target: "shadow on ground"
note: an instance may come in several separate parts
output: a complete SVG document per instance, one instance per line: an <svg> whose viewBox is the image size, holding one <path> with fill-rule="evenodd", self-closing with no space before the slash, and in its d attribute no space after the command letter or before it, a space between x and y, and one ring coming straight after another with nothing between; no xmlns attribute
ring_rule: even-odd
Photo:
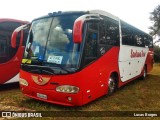
<svg viewBox="0 0 160 120"><path fill-rule="evenodd" d="M10 90L19 88L19 83L17 82L13 83L11 83L0 85L0 92Z"/></svg>

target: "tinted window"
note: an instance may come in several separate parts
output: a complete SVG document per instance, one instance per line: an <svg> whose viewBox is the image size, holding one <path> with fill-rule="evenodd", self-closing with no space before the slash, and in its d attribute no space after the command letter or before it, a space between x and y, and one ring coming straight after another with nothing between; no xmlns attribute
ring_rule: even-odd
<svg viewBox="0 0 160 120"><path fill-rule="evenodd" d="M119 26L118 21L116 21L110 18L104 16L100 16L103 17L103 20L97 21L88 21L87 24L86 38L84 39L86 40L84 52L85 52L85 65L91 62L105 54L106 52L114 46L120 45L119 44Z"/></svg>
<svg viewBox="0 0 160 120"><path fill-rule="evenodd" d="M97 32L98 28L98 23L96 22L88 22L88 28L86 36L86 46L85 53L85 57L97 57L97 46L98 34L98 30Z"/></svg>
<svg viewBox="0 0 160 120"><path fill-rule="evenodd" d="M146 47L153 48L153 41L152 37L147 35L146 33L144 36L144 43Z"/></svg>
<svg viewBox="0 0 160 120"><path fill-rule="evenodd" d="M22 45L25 46L27 41L28 34L29 28L25 30L24 31L24 37Z"/></svg>
<svg viewBox="0 0 160 120"><path fill-rule="evenodd" d="M102 44L107 44L106 37L106 35L105 30L106 32L105 27L105 21L100 21L99 26L99 43Z"/></svg>
<svg viewBox="0 0 160 120"><path fill-rule="evenodd" d="M121 21L122 37L122 44L125 45L129 45L133 46L142 47L148 46L149 47L153 47L153 42L151 37L143 32L124 22L122 21Z"/></svg>
<svg viewBox="0 0 160 120"><path fill-rule="evenodd" d="M11 37L12 33L17 27L21 25L20 23L14 22L1 22L0 25L0 63L2 63L6 62L12 58L15 54L18 48L20 40L20 35L18 35L18 39L16 45L17 45L16 48L12 48L11 45Z"/></svg>
<svg viewBox="0 0 160 120"><path fill-rule="evenodd" d="M113 45L119 45L119 26L118 21L116 21L110 18L106 17L103 16L104 20L104 22L100 22L100 29L101 27L100 31L101 29L100 34L100 44Z"/></svg>
<svg viewBox="0 0 160 120"><path fill-rule="evenodd" d="M85 40L86 40L84 52L85 56L84 54L85 63L84 64L86 65L93 61L97 58L97 49L98 33L98 22L96 21L89 21L91 22L87 22L87 30Z"/></svg>
<svg viewBox="0 0 160 120"><path fill-rule="evenodd" d="M125 45L130 45L135 46L135 34L133 28L132 30L132 26L131 26L126 23L122 21L121 20L121 24L122 36L122 44Z"/></svg>

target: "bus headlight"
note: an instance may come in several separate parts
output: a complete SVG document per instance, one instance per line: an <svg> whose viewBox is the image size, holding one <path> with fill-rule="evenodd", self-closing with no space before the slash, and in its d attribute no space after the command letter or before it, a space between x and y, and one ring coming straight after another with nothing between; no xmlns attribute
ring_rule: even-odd
<svg viewBox="0 0 160 120"><path fill-rule="evenodd" d="M28 82L24 79L20 78L19 83L19 84L24 86L28 86Z"/></svg>
<svg viewBox="0 0 160 120"><path fill-rule="evenodd" d="M71 93L78 93L79 92L79 88L75 86L65 85L60 86L56 87L56 91L58 92Z"/></svg>

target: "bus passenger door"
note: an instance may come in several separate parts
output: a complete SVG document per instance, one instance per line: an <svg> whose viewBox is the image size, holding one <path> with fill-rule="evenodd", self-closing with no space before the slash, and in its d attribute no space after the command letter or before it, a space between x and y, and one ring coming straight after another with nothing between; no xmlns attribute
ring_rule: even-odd
<svg viewBox="0 0 160 120"><path fill-rule="evenodd" d="M3 36L0 36L0 63L2 63L6 62L8 57L7 56L7 51L8 53L7 46L7 41L4 37L3 39Z"/></svg>
<svg viewBox="0 0 160 120"><path fill-rule="evenodd" d="M102 93L104 86L102 89L101 84L102 84L100 80L100 66L98 62L98 51L97 46L98 48L99 32L99 21L97 20L92 20L94 21L90 21L86 22L87 28L86 34L85 37L84 53L83 56L83 65L81 66L85 67L84 69L85 73L88 73L85 76L85 84L86 90L90 90L90 92L83 96L92 96L92 98L96 97L101 96L103 92ZM84 98L84 99L88 100L88 97ZM98 90L99 92L96 91Z"/></svg>
<svg viewBox="0 0 160 120"><path fill-rule="evenodd" d="M88 65L89 64L97 59L97 49L98 33L98 22L96 21L90 21L86 23L87 25L87 30L85 40L87 41L85 41L84 56L84 66Z"/></svg>

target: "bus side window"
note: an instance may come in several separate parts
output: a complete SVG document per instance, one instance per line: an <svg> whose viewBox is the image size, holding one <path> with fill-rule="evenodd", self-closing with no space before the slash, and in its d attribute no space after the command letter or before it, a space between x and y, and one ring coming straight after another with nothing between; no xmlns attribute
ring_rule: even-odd
<svg viewBox="0 0 160 120"><path fill-rule="evenodd" d="M107 44L106 38L105 27L105 21L100 21L99 26L99 44Z"/></svg>
<svg viewBox="0 0 160 120"><path fill-rule="evenodd" d="M87 27L88 25L87 29L86 38L85 36L86 41L85 45L84 58L84 64L86 65L90 63L95 60L96 60L97 56L97 48L98 32L98 22L96 21L91 21L87 22Z"/></svg>
<svg viewBox="0 0 160 120"><path fill-rule="evenodd" d="M153 48L153 42L152 37L145 35L144 36L144 40L145 44L144 42L145 46L145 47L152 48Z"/></svg>
<svg viewBox="0 0 160 120"><path fill-rule="evenodd" d="M151 36L149 36L149 48L153 48L153 40Z"/></svg>
<svg viewBox="0 0 160 120"><path fill-rule="evenodd" d="M144 37L142 36L144 36L140 31L136 31L136 33L134 35L135 46L142 47L146 46L144 44Z"/></svg>
<svg viewBox="0 0 160 120"><path fill-rule="evenodd" d="M105 31L106 35L107 46L108 45L119 45L119 31L118 22L117 22L113 20L111 21L110 19L106 21L105 29L106 28L105 30L107 31Z"/></svg>
<svg viewBox="0 0 160 120"><path fill-rule="evenodd" d="M6 22L1 22L0 25L0 63L4 63L12 59L15 55L17 51L20 44L20 33L18 33L16 44L16 48L12 48L11 45L11 39L12 33L17 27L21 25L21 23L8 21L4 21Z"/></svg>
<svg viewBox="0 0 160 120"><path fill-rule="evenodd" d="M0 63L2 63L6 62L7 58L8 58L7 49L7 40L2 38L1 36L0 38Z"/></svg>
<svg viewBox="0 0 160 120"><path fill-rule="evenodd" d="M28 34L29 28L25 30L24 29L24 33L22 46L25 46L27 41Z"/></svg>
<svg viewBox="0 0 160 120"><path fill-rule="evenodd" d="M19 32L16 39L17 39L16 42L16 48L12 48L11 45L11 39L12 33L14 30L16 28L20 26L21 26L21 24L16 22L7 22L9 23L5 23L9 26L5 28L9 29L8 30L9 34L8 33L9 43L8 47L9 51L9 60L15 56L16 52L17 52L20 45L20 42L21 32Z"/></svg>
<svg viewBox="0 0 160 120"><path fill-rule="evenodd" d="M97 35L98 37L97 33L92 32L88 32L86 36L86 46L85 53L85 57L97 57L97 54L96 56L97 52Z"/></svg>
<svg viewBox="0 0 160 120"><path fill-rule="evenodd" d="M122 21L121 22L122 36L122 43L123 45L127 45L141 47L145 47L145 44L148 43L144 41L147 41L144 39L147 39L144 34L144 33L128 24Z"/></svg>
<svg viewBox="0 0 160 120"><path fill-rule="evenodd" d="M125 45L129 45L134 46L135 44L134 34L133 31L130 26L126 23L122 21L121 22L122 36L122 44Z"/></svg>
<svg viewBox="0 0 160 120"><path fill-rule="evenodd" d="M98 48L97 52L98 56L99 57L103 56L106 52L114 46L119 46L119 25L118 21L116 21L110 18L105 16L100 16L104 19L100 21L99 24L99 36L98 45L97 49Z"/></svg>

